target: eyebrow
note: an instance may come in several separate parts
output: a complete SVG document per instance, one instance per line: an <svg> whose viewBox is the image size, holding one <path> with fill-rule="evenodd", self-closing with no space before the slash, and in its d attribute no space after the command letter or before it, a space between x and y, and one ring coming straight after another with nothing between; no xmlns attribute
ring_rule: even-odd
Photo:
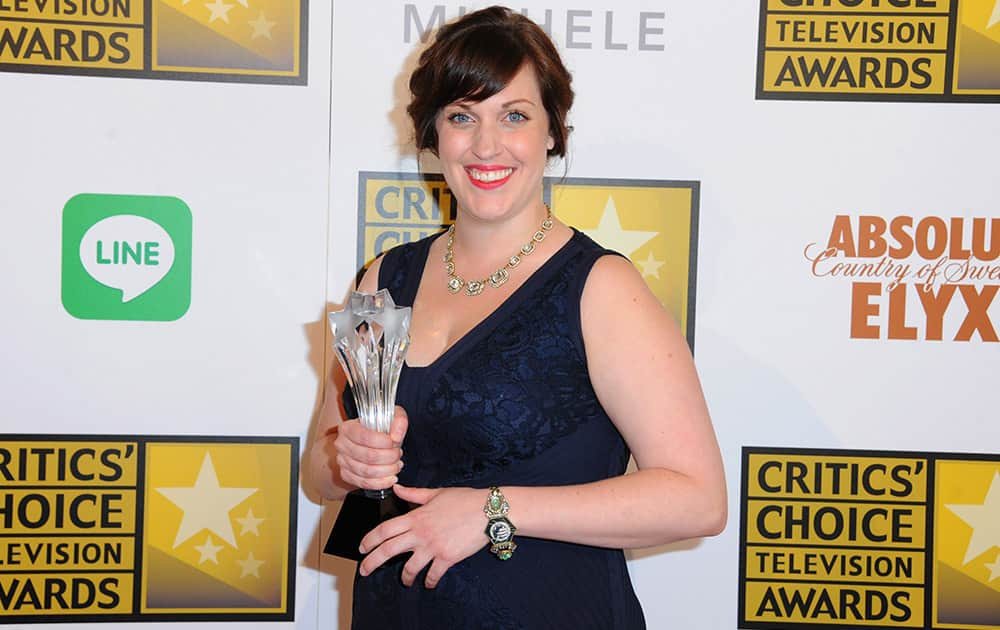
<svg viewBox="0 0 1000 630"><path fill-rule="evenodd" d="M506 102L501 105L502 108L506 108L512 105L519 103L526 103L533 106L536 104L528 99L516 99L511 101Z"/></svg>
<svg viewBox="0 0 1000 630"><path fill-rule="evenodd" d="M513 105L521 103L526 103L532 106L537 106L534 102L528 99L522 98L505 102L501 104L501 109L505 109ZM459 101L449 104L465 110L471 110L470 103L474 103L469 101Z"/></svg>

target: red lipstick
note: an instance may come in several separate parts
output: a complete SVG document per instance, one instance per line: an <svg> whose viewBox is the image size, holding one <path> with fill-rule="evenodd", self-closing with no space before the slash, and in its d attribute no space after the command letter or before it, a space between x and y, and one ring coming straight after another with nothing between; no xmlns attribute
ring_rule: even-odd
<svg viewBox="0 0 1000 630"><path fill-rule="evenodd" d="M470 182L478 188L485 190L495 189L501 186L507 182L513 174L516 169L508 166L490 165L477 165L466 166L465 169ZM483 174L489 176L499 171L510 171L507 175L497 179L477 179L473 173Z"/></svg>

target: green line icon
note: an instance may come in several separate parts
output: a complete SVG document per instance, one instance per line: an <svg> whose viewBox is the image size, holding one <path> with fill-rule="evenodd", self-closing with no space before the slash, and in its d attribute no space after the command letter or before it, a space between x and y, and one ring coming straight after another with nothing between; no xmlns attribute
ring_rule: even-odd
<svg viewBox="0 0 1000 630"><path fill-rule="evenodd" d="M63 208L62 253L62 303L68 314L81 319L158 321L174 321L186 314L191 302L192 213L183 201L174 197L158 196L87 194L74 195Z"/></svg>

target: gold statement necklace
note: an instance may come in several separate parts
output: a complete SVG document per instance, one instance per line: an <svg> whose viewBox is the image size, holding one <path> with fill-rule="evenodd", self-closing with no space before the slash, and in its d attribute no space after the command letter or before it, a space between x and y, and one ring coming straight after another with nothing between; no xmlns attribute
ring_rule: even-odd
<svg viewBox="0 0 1000 630"><path fill-rule="evenodd" d="M509 278L509 270L515 269L521 262L523 257L527 256L534 252L537 244L542 242L553 227L551 208L545 203L547 212L546 217L542 222L540 228L532 236L531 240L522 246L518 252L510 257L505 265L499 268L487 278L479 280L466 281L456 273L453 248L455 229L454 223L449 228L445 254L443 259L448 277L447 287L450 293L455 294L465 288L465 294L469 296L477 296L481 294L487 284L494 288L500 288Z"/></svg>

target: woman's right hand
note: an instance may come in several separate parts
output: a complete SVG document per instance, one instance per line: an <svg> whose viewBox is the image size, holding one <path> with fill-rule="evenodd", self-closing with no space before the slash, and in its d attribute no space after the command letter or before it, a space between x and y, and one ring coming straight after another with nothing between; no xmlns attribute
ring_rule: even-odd
<svg viewBox="0 0 1000 630"><path fill-rule="evenodd" d="M365 427L357 420L344 421L339 426L334 446L336 453L336 462L340 470L340 476L343 481L362 489L379 490L389 488L398 482L397 475L403 466L401 445L408 426L407 414L402 407L396 406L389 434L382 433Z"/></svg>

